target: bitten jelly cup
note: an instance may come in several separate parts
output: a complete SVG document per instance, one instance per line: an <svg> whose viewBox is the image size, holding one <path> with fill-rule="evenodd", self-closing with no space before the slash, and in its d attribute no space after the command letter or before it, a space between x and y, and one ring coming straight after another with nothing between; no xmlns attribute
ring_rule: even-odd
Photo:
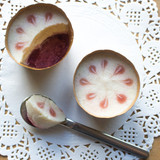
<svg viewBox="0 0 160 160"><path fill-rule="evenodd" d="M36 70L40 70L44 69L49 68L57 64L66 56L70 49L73 41L73 29L70 21L66 15L63 10L54 5L50 4L43 4L39 3L39 4L30 5L20 10L10 21L7 28L6 37L5 42L6 48L10 56L19 64L25 67Z"/></svg>
<svg viewBox="0 0 160 160"><path fill-rule="evenodd" d="M140 88L140 79L138 74L134 66L127 58L116 52L109 50L99 50L85 56L79 64L75 72L73 82L73 88L75 97L77 102L81 108L89 114L95 117L102 118L111 118L126 113L134 104L139 94Z"/></svg>

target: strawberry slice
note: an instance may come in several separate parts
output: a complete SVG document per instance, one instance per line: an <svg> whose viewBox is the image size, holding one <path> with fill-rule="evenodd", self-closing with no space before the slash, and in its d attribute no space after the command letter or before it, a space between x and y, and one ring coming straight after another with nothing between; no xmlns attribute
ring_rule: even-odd
<svg viewBox="0 0 160 160"><path fill-rule="evenodd" d="M21 27L17 27L19 28L16 28L16 32L20 34L24 33L24 31Z"/></svg>
<svg viewBox="0 0 160 160"><path fill-rule="evenodd" d="M32 24L35 25L36 23L36 17L34 15L30 15L27 17L27 21Z"/></svg>
<svg viewBox="0 0 160 160"><path fill-rule="evenodd" d="M94 74L96 74L96 67L94 65L90 65L89 67L89 71Z"/></svg>
<svg viewBox="0 0 160 160"><path fill-rule="evenodd" d="M37 106L42 109L43 107L44 109L45 103L44 102L37 102Z"/></svg>
<svg viewBox="0 0 160 160"><path fill-rule="evenodd" d="M100 107L104 109L108 107L108 100L109 99L105 98L100 102Z"/></svg>
<svg viewBox="0 0 160 160"><path fill-rule="evenodd" d="M80 81L80 83L82 86L90 84L90 83L87 79L83 78L81 78Z"/></svg>
<svg viewBox="0 0 160 160"><path fill-rule="evenodd" d="M121 104L126 102L127 98L124 94L117 94L116 97L118 102Z"/></svg>
<svg viewBox="0 0 160 160"><path fill-rule="evenodd" d="M106 60L102 60L101 65L102 68L105 69L108 63L108 61Z"/></svg>
<svg viewBox="0 0 160 160"><path fill-rule="evenodd" d="M17 42L15 46L16 49L19 50L20 50L24 47L25 43L26 42Z"/></svg>
<svg viewBox="0 0 160 160"><path fill-rule="evenodd" d="M124 67L122 65L118 65L115 70L113 75L123 74L125 71Z"/></svg>
<svg viewBox="0 0 160 160"><path fill-rule="evenodd" d="M35 121L28 115L27 115L29 122L34 126L41 129L41 127L37 125Z"/></svg>
<svg viewBox="0 0 160 160"><path fill-rule="evenodd" d="M133 80L129 78L122 81L127 85L130 86L133 84Z"/></svg>
<svg viewBox="0 0 160 160"><path fill-rule="evenodd" d="M51 20L53 16L54 15L50 12L47 12L45 15L45 21L47 22Z"/></svg>
<svg viewBox="0 0 160 160"><path fill-rule="evenodd" d="M90 93L86 95L86 98L89 100L91 100L95 98L96 96L96 94L94 93Z"/></svg>
<svg viewBox="0 0 160 160"><path fill-rule="evenodd" d="M53 108L50 107L49 111L52 116L55 117L56 117L56 113L53 109Z"/></svg>

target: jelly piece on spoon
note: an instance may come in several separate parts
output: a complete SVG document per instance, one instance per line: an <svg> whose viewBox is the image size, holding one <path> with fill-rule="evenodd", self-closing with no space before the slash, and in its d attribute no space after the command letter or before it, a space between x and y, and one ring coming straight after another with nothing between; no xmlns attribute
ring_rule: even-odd
<svg viewBox="0 0 160 160"><path fill-rule="evenodd" d="M27 116L30 121L31 122L33 126L43 129L52 127L65 121L65 117L64 113L60 109L53 101L46 97L39 95L33 95L25 102L26 106Z"/></svg>

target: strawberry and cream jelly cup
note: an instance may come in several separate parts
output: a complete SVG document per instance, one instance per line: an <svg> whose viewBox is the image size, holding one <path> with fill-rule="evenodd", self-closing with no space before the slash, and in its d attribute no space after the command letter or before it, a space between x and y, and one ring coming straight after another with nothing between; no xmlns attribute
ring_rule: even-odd
<svg viewBox="0 0 160 160"><path fill-rule="evenodd" d="M99 50L91 53L84 57L78 66L75 72L73 82L73 88L75 97L77 102L81 108L89 114L95 117L102 118L111 118L125 113L133 106L136 101L139 94L140 88L140 79L138 73L135 68L133 64L125 57L118 53L110 50Z"/></svg>
<svg viewBox="0 0 160 160"><path fill-rule="evenodd" d="M63 10L54 5L50 4L39 3L37 4L31 5L21 9L17 13L10 21L7 28L5 42L6 48L10 56L19 64L25 67L35 70L40 70L49 68L57 64L66 56L70 49L73 41L73 29L70 21L66 15Z"/></svg>

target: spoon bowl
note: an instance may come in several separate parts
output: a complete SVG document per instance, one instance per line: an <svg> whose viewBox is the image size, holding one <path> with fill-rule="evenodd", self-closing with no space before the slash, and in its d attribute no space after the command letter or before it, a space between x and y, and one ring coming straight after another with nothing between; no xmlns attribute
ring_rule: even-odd
<svg viewBox="0 0 160 160"><path fill-rule="evenodd" d="M121 140L117 138L107 134L94 129L79 123L73 121L67 118L64 119L66 120L60 123L59 124L66 127L74 130L84 134L88 136L92 137L107 144L119 149L125 151L134 155L140 158L144 158L145 159L149 156L149 152L139 147ZM22 117L27 124L33 127L37 127L33 125L31 121L28 118L27 112L26 103L33 95L31 95L31 96L25 99L22 103L20 108L20 112ZM54 104L54 101L49 98L45 96L41 96L44 98L45 98L52 101ZM35 95L40 96L39 94L35 94ZM53 126L55 126L54 124ZM43 127L42 129L44 129Z"/></svg>

